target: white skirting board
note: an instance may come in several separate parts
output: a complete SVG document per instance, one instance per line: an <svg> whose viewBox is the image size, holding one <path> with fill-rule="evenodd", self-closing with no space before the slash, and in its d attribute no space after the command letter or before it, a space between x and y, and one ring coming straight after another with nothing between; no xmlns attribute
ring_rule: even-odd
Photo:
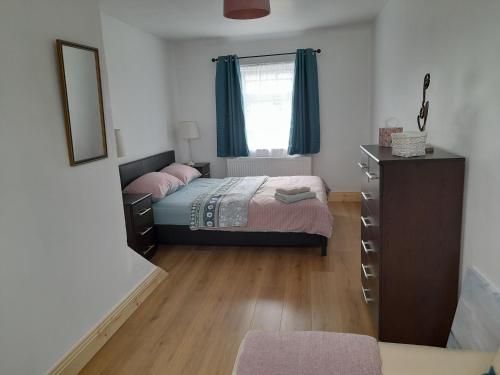
<svg viewBox="0 0 500 375"><path fill-rule="evenodd" d="M49 375L62 374L77 374L92 358L112 336L125 322L130 316L145 300L156 288L168 274L157 266L104 320L81 341L48 373Z"/></svg>
<svg viewBox="0 0 500 375"><path fill-rule="evenodd" d="M231 158L227 159L227 168L228 176L233 177L256 176L268 176L272 177L281 176L307 176L311 175L312 171L311 157L307 156L300 156L298 157L287 157L283 158L271 157L251 157Z"/></svg>

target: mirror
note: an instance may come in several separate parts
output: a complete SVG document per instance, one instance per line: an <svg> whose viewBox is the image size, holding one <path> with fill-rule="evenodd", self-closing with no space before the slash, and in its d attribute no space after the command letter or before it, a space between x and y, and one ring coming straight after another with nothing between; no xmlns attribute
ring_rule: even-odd
<svg viewBox="0 0 500 375"><path fill-rule="evenodd" d="M72 166L93 161L107 157L107 148L99 60L98 49L57 39L56 44L59 63L62 94L65 116L65 123L70 163Z"/></svg>

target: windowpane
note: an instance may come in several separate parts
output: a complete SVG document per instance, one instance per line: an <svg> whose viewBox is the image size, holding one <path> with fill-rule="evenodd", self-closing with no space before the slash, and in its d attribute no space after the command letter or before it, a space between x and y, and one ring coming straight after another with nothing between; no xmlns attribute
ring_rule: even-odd
<svg viewBox="0 0 500 375"><path fill-rule="evenodd" d="M272 149L281 149L284 156L288 145L290 128L294 70L294 62L284 62L282 63L275 63L251 65L242 65L241 70L247 139L249 149L254 156L257 150L268 150L269 155Z"/></svg>

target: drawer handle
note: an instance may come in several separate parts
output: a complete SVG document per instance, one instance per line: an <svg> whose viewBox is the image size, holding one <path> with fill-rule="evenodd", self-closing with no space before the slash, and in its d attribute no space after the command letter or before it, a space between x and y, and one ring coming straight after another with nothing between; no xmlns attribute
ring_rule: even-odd
<svg viewBox="0 0 500 375"><path fill-rule="evenodd" d="M366 170L368 168L368 164L361 162L357 162L357 164L361 170Z"/></svg>
<svg viewBox="0 0 500 375"><path fill-rule="evenodd" d="M143 253L144 257L145 256L155 247L154 243L153 245L150 245Z"/></svg>
<svg viewBox="0 0 500 375"><path fill-rule="evenodd" d="M364 200L367 201L373 200L372 194L363 192L361 192L361 194Z"/></svg>
<svg viewBox="0 0 500 375"><path fill-rule="evenodd" d="M366 279L370 278L371 277L375 277L375 274L371 272L370 266L367 266L363 264L361 264L361 267L364 275Z"/></svg>
<svg viewBox="0 0 500 375"><path fill-rule="evenodd" d="M365 228L372 227L376 225L372 223L370 218L361 216L361 220Z"/></svg>
<svg viewBox="0 0 500 375"><path fill-rule="evenodd" d="M368 178L368 181L376 180L379 179L379 176L375 173L367 171L366 170L365 174Z"/></svg>
<svg viewBox="0 0 500 375"><path fill-rule="evenodd" d="M148 209L145 209L137 214L138 216L142 216L151 211L151 208L146 208Z"/></svg>
<svg viewBox="0 0 500 375"><path fill-rule="evenodd" d="M146 235L149 232L154 228L151 226L149 227L142 232L139 232L139 235L142 236Z"/></svg>
<svg viewBox="0 0 500 375"><path fill-rule="evenodd" d="M374 299L367 296L367 293L370 292L371 292L371 290L366 288L362 287L362 293L366 304L370 304L369 303L374 301Z"/></svg>
<svg viewBox="0 0 500 375"><path fill-rule="evenodd" d="M374 248L372 247L372 243L369 241L363 241L362 239L361 243L364 250L366 254L374 253L376 252Z"/></svg>

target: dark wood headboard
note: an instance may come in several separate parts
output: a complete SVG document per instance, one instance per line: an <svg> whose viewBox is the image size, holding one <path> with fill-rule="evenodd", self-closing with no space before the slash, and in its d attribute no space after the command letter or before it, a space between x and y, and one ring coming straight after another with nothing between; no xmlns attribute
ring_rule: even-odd
<svg viewBox="0 0 500 375"><path fill-rule="evenodd" d="M121 185L122 189L135 179L147 173L158 171L175 162L175 155L174 151L169 151L154 155L130 162L120 165L119 170Z"/></svg>

